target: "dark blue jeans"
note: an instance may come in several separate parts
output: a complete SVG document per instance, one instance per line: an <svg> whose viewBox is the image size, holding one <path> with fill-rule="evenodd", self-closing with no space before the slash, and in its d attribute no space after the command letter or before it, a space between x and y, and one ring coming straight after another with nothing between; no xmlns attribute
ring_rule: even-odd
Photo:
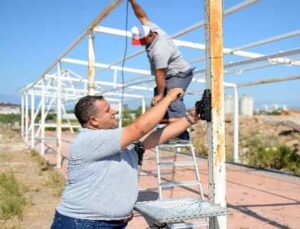
<svg viewBox="0 0 300 229"><path fill-rule="evenodd" d="M51 229L125 229L127 225L127 223L120 222L116 221L108 221L96 220L78 219L62 215L56 211L53 223L51 227Z"/></svg>

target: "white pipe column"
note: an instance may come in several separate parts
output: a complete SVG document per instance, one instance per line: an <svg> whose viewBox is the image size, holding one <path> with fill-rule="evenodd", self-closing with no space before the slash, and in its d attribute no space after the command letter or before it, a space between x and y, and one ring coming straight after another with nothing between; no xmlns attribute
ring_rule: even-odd
<svg viewBox="0 0 300 229"><path fill-rule="evenodd" d="M113 83L114 81L113 86L115 88L117 88L117 83L118 71L115 69L113 73L113 81L114 79Z"/></svg>
<svg viewBox="0 0 300 229"><path fill-rule="evenodd" d="M142 113L143 115L146 111L146 104L145 97L143 97L142 100Z"/></svg>
<svg viewBox="0 0 300 229"><path fill-rule="evenodd" d="M28 143L28 138L29 130L28 126L29 122L28 111L29 108L28 107L29 103L28 105L28 94L26 90L25 95L25 141L27 145Z"/></svg>
<svg viewBox="0 0 300 229"><path fill-rule="evenodd" d="M61 154L61 146L62 140L61 142L62 132L62 115L61 96L61 64L59 61L57 64L58 79L57 77L57 95L56 110L57 114L56 121L56 132L57 142L56 146L57 160L57 168L61 168L62 157Z"/></svg>
<svg viewBox="0 0 300 229"><path fill-rule="evenodd" d="M24 140L24 94L22 91L21 98L21 135Z"/></svg>
<svg viewBox="0 0 300 229"><path fill-rule="evenodd" d="M94 43L95 37L93 32L90 32L88 35L88 95L94 95L95 93L95 48Z"/></svg>
<svg viewBox="0 0 300 229"><path fill-rule="evenodd" d="M222 0L205 0L205 9L206 23L205 27L206 49L206 79L207 85L211 90L212 120L208 124L208 145L209 153L208 157L209 177L209 198L210 202L217 204L223 207L226 207L226 189L225 146L225 133L224 110L224 96L223 73L223 33L222 29L223 23ZM209 217L209 229L226 229L226 216Z"/></svg>
<svg viewBox="0 0 300 229"><path fill-rule="evenodd" d="M41 131L40 135L41 145L41 152L40 152L43 157L45 153L45 85L44 78L43 78L41 83L42 87L41 105L41 116L40 125Z"/></svg>
<svg viewBox="0 0 300 229"><path fill-rule="evenodd" d="M234 140L233 151L233 161L235 162L239 162L239 103L238 90L236 86L234 88L233 86L234 92L234 118L233 122L234 128L234 132L233 130L234 137L233 142Z"/></svg>
<svg viewBox="0 0 300 229"><path fill-rule="evenodd" d="M35 143L35 99L33 91L33 88L31 91L31 149L34 149Z"/></svg>
<svg viewBox="0 0 300 229"><path fill-rule="evenodd" d="M118 110L119 122L119 128L122 128L122 104L120 100L118 104L119 108Z"/></svg>

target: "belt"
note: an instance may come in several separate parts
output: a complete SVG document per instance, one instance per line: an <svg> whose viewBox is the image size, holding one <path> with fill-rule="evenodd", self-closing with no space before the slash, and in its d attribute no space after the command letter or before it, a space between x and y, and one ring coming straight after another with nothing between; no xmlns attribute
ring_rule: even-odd
<svg viewBox="0 0 300 229"><path fill-rule="evenodd" d="M104 220L106 221L102 220L105 222L113 224L127 224L131 219L132 221L133 215L132 213L131 216L125 219L117 220L106 220L108 221Z"/></svg>

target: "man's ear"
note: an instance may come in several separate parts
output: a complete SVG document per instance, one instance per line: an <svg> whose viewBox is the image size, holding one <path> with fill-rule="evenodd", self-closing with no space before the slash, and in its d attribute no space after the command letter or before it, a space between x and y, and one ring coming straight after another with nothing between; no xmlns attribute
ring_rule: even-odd
<svg viewBox="0 0 300 229"><path fill-rule="evenodd" d="M92 115L89 119L89 121L88 121L91 126L96 126L97 125L97 121L95 117L93 116Z"/></svg>

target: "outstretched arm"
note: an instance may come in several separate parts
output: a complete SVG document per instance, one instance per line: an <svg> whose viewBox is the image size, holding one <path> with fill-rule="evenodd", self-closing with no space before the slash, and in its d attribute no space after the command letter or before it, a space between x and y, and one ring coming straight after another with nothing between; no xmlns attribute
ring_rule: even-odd
<svg viewBox="0 0 300 229"><path fill-rule="evenodd" d="M192 125L196 123L198 120L198 118L195 111L195 108L192 108L189 112L187 116L179 119L176 121L171 123L165 127L157 130L148 135L146 139L143 142L145 150L153 148L179 135L180 134Z"/></svg>
<svg viewBox="0 0 300 229"><path fill-rule="evenodd" d="M145 12L138 3L134 0L127 0L130 2L136 16L143 25L145 25L149 20Z"/></svg>
<svg viewBox="0 0 300 229"><path fill-rule="evenodd" d="M175 88L170 90L166 96L155 106L151 108L145 113L132 123L124 128L123 128L121 136L121 149L124 149L129 145L138 140L152 130L160 121L163 117L167 109L171 102L173 102L178 96L182 95L183 91L181 88Z"/></svg>

